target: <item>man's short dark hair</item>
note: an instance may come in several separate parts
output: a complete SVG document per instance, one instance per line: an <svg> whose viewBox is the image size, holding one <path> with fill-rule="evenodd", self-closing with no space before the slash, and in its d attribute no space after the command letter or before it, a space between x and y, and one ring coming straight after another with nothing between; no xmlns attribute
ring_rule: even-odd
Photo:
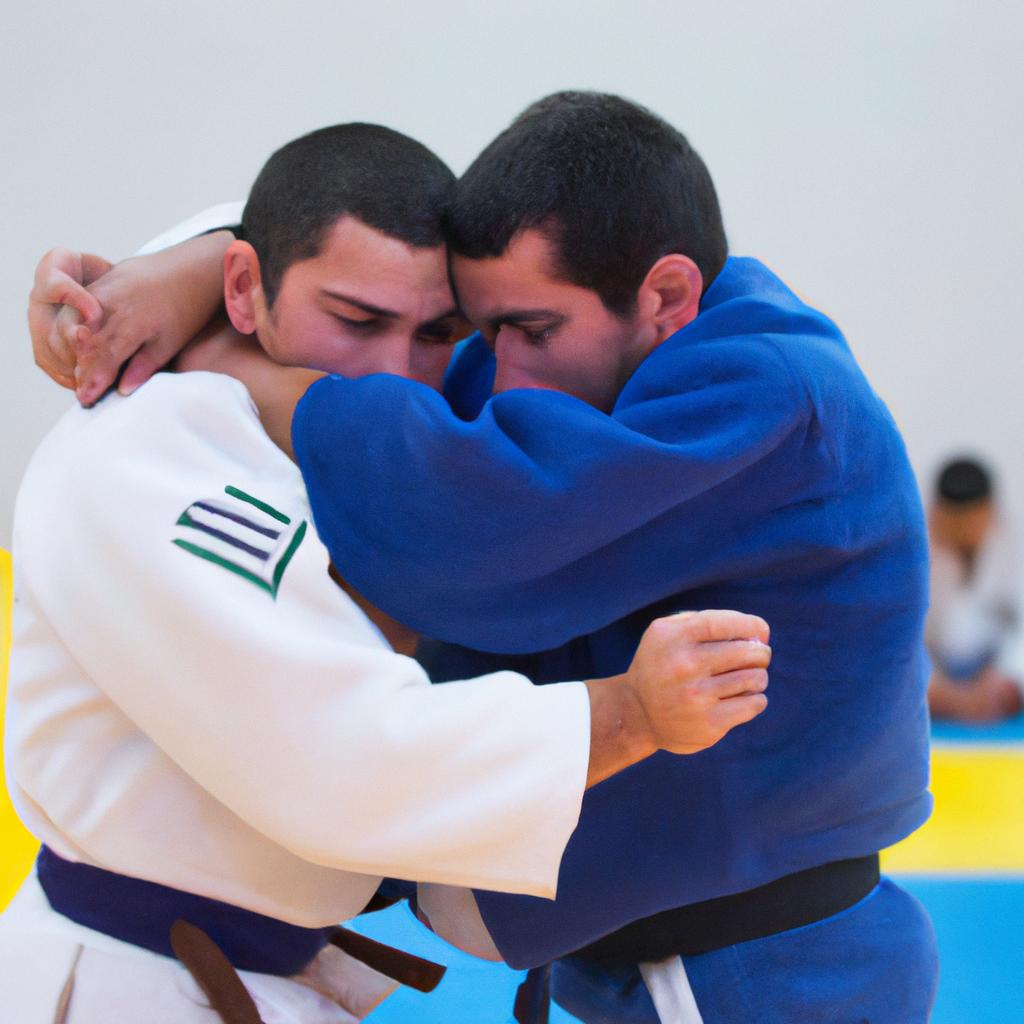
<svg viewBox="0 0 1024 1024"><path fill-rule="evenodd" d="M343 215L351 215L371 227L415 247L432 247L443 243L442 215L454 185L454 176L447 166L425 146L398 132L378 125L352 123L323 128L289 142L270 156L252 187L242 216L242 236L252 244L260 261L262 280L268 306L273 304L285 270L294 262L317 256L327 232Z"/></svg>
<svg viewBox="0 0 1024 1024"><path fill-rule="evenodd" d="M584 92L560 92L534 103L485 149L458 182L446 223L446 234L451 250L471 259L500 256L519 231L540 228L553 241L559 277L596 292L610 311L623 318L632 312L640 284L653 264L664 255L678 252L691 258L699 268L706 288L722 268L728 252L717 195L706 166L682 134L645 108L613 95Z"/></svg>
<svg viewBox="0 0 1024 1024"><path fill-rule="evenodd" d="M942 468L938 476L936 487L937 497L942 501L952 505L964 506L990 500L993 494L993 478L989 469L980 461L971 457L962 457L947 462Z"/></svg>

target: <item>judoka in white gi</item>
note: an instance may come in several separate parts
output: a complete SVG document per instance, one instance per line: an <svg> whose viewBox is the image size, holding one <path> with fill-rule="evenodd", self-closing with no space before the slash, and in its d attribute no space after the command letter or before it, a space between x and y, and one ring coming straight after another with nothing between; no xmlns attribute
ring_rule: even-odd
<svg viewBox="0 0 1024 1024"><path fill-rule="evenodd" d="M129 400L112 394L91 410L71 409L35 453L19 495L15 529L16 608L5 747L9 788L20 814L59 865L90 865L311 931L354 916L370 901L383 875L551 897L585 787L663 748L683 753L703 748L764 709L768 647L764 621L729 611L676 617L655 624L628 673L621 677L538 688L511 672L434 688L416 663L389 648L393 626L366 613L328 577L328 555L311 527L303 483L296 466L270 441L242 384L217 374L159 375ZM357 374L390 369L436 384L446 361L453 314L438 216L450 175L429 151L383 128L349 126L313 134L279 151L263 171L249 203L250 242L235 242L225 258L225 299L231 319L282 361ZM0 1017L22 1024L215 1021L218 1017L184 967L166 956L115 936L131 927L131 907L90 908L112 926L107 934L57 912L33 875L0 921ZM263 1022L349 1021L362 1017L392 984L328 947L295 978L242 972ZM364 333L367 310L386 328Z"/></svg>
<svg viewBox="0 0 1024 1024"><path fill-rule="evenodd" d="M1021 713L1024 684L1024 640L1020 627L1020 579L1013 539L1001 507L992 472L980 461L969 456L949 460L937 475L929 515L931 561L930 596L926 636L934 668L929 685L929 701L933 717L979 722L1000 720Z"/></svg>

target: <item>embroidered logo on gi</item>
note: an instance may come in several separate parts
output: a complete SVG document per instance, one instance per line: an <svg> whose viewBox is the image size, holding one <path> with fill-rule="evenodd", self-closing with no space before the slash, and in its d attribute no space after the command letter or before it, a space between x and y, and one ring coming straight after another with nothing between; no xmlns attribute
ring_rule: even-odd
<svg viewBox="0 0 1024 1024"><path fill-rule="evenodd" d="M275 598L286 568L305 537L307 522L302 520L295 524L287 515L235 487L226 486L225 493L231 501L218 498L203 499L192 503L177 520L180 535L172 541L175 545L196 556L227 569L270 593Z"/></svg>

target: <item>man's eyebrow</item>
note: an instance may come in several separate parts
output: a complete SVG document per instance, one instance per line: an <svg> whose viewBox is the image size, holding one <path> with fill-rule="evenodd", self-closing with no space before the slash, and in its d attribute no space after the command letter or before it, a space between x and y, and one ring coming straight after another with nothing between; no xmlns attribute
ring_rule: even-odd
<svg viewBox="0 0 1024 1024"><path fill-rule="evenodd" d="M510 309L489 311L485 319L489 326L496 327L506 323L514 323L548 321L562 321L566 319L565 314L552 309L534 308L526 308L522 309Z"/></svg>
<svg viewBox="0 0 1024 1024"><path fill-rule="evenodd" d="M347 303L375 316L392 319L398 318L400 314L395 311L385 309L351 296L325 289L321 289L321 295Z"/></svg>
<svg viewBox="0 0 1024 1024"><path fill-rule="evenodd" d="M460 312L454 305L452 308L421 323L418 328L419 330L429 328L435 325L439 325L444 321L460 316Z"/></svg>

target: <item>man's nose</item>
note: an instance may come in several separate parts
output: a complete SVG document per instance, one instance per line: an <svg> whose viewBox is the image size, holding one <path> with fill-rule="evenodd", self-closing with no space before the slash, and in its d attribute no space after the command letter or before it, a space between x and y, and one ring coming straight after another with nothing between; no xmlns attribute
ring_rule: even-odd
<svg viewBox="0 0 1024 1024"><path fill-rule="evenodd" d="M380 348L374 361L376 372L389 373L409 378L413 376L412 347L410 339L399 337L394 339L380 340Z"/></svg>

